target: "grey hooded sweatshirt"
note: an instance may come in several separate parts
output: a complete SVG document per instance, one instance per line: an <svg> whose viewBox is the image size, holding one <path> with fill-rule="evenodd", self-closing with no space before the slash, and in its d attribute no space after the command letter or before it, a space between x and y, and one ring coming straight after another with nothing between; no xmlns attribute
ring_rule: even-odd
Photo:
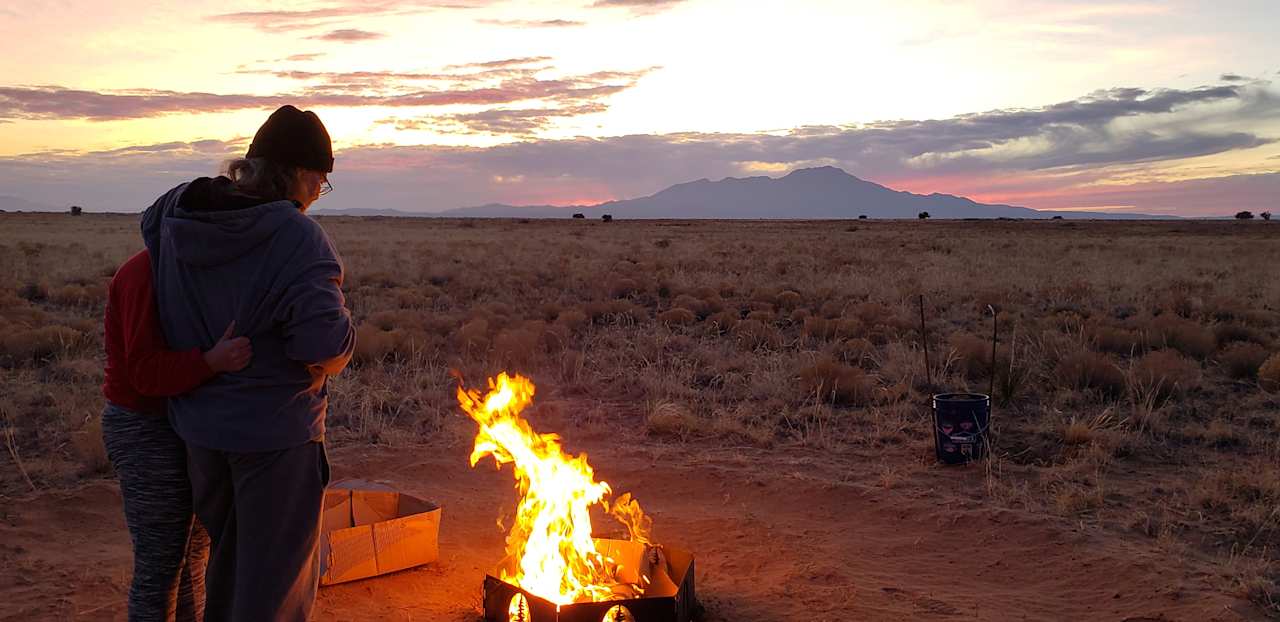
<svg viewBox="0 0 1280 622"><path fill-rule="evenodd" d="M233 320L236 336L249 336L254 353L249 366L237 372L223 373L190 392L168 400L169 417L177 434L189 444L208 449L237 452L276 451L323 438L327 399L326 377L339 373L347 365L354 347L355 331L341 291L343 269L336 250L319 224L303 214L291 200L265 202L236 192L227 177L197 179L164 193L142 216L142 234L151 256L159 316L171 349L211 348Z"/></svg>

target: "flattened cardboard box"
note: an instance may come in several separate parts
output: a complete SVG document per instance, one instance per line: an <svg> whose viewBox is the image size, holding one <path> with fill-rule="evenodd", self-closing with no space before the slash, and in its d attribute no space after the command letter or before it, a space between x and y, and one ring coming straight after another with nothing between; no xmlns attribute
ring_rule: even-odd
<svg viewBox="0 0 1280 622"><path fill-rule="evenodd" d="M330 585L390 573L435 561L438 557L438 536L441 508L437 505L397 491L388 486L357 480L348 480L329 485L324 498L320 552L321 585Z"/></svg>

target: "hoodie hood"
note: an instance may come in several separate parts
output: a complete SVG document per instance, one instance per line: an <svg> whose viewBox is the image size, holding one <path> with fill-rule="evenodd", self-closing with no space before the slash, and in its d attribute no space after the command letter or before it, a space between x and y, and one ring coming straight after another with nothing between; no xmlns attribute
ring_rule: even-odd
<svg viewBox="0 0 1280 622"><path fill-rule="evenodd" d="M142 231L145 244L154 256L161 246L172 250L177 261L196 266L212 266L223 265L247 254L255 247L271 238L278 228L295 218L305 218L293 201L285 200L264 202L260 199L238 192L227 177L200 178L172 189L147 210L142 219Z"/></svg>

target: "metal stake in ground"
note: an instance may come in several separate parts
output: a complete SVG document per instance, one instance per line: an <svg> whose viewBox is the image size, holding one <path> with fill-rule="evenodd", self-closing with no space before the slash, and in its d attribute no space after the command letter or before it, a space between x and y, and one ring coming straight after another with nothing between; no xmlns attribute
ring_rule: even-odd
<svg viewBox="0 0 1280 622"><path fill-rule="evenodd" d="M921 329L922 342L924 353L926 376L930 394L934 391L931 375L931 368L929 360L929 355L927 333L925 322L924 309L924 298L921 293L918 298L919 304L919 310Z"/></svg>

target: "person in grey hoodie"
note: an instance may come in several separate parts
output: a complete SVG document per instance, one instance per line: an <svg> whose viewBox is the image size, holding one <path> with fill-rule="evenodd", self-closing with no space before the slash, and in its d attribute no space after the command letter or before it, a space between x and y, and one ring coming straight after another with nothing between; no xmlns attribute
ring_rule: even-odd
<svg viewBox="0 0 1280 622"><path fill-rule="evenodd" d="M338 373L349 363L356 335L341 289L344 269L336 249L319 224L304 214L308 207L330 188L326 175L333 170L332 146L326 130L316 114L287 105L275 111L257 132L245 158L229 161L225 176L202 178L177 186L159 198L142 216L142 234L152 260L157 303L164 333L172 349L211 348L230 322L255 345L250 363L239 371L222 374L188 393L168 401L172 427L187 445L194 510L211 539L205 621L307 620L318 588L318 550L323 494L330 477L324 442L328 377Z"/></svg>

